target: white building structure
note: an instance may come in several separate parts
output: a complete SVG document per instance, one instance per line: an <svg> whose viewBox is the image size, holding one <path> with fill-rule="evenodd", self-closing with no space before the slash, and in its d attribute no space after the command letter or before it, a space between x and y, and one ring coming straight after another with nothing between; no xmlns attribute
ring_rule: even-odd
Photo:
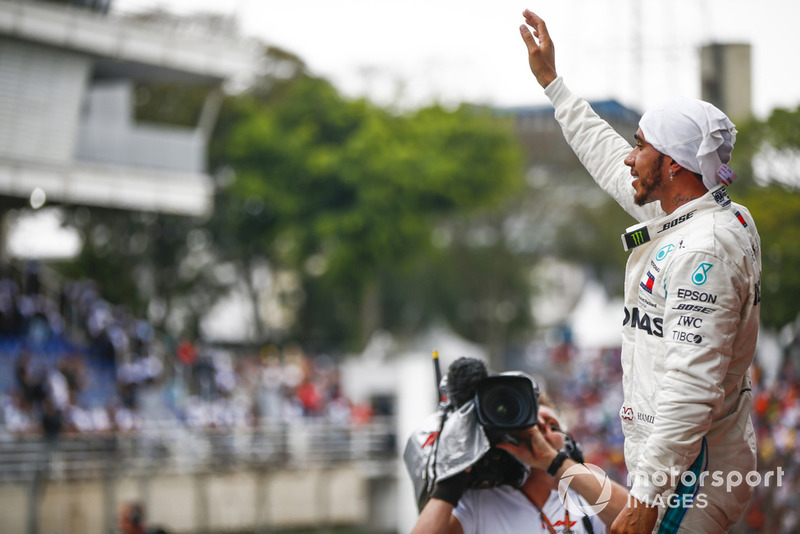
<svg viewBox="0 0 800 534"><path fill-rule="evenodd" d="M108 14L109 2L88 1L50 2L31 0L0 0L0 198L29 199L34 191L44 192L49 202L194 215L208 214L212 206L213 182L206 169L206 147L226 81L252 69L256 59L255 49L249 42L231 37L177 32L161 23ZM133 114L133 89L136 82L190 84L208 88L206 101L195 128L136 123Z"/></svg>

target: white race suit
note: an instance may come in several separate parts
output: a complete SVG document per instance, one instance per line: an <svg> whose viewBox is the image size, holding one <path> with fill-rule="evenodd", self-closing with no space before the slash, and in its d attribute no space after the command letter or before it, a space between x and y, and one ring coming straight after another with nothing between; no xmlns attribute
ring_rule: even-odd
<svg viewBox="0 0 800 534"><path fill-rule="evenodd" d="M657 201L644 206L635 206L631 172L623 162L633 147L593 111L587 102L573 95L559 76L546 89L566 139L597 184L641 224L631 228L622 238L631 250L625 273L625 314L622 336L622 356L624 403L619 413L625 437L624 453L633 497L649 504L661 504L658 532L723 532L729 530L745 512L754 490L744 479L756 466L755 436L750 416L752 402L749 369L754 357L759 324L761 267L759 235L748 209L731 202L723 185L665 215Z"/></svg>

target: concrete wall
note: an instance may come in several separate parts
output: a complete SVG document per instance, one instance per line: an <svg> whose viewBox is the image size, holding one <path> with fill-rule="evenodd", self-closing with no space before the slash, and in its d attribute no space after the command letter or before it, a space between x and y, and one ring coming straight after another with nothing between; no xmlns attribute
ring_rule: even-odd
<svg viewBox="0 0 800 534"><path fill-rule="evenodd" d="M81 107L92 65L90 58L66 51L49 48L35 44L20 42L0 36L0 141L0 157L56 163L67 163L72 162Z"/></svg>
<svg viewBox="0 0 800 534"><path fill-rule="evenodd" d="M310 528L337 525L366 526L370 520L370 481L361 467L353 464L326 468L289 469L265 472L243 471L216 474L184 475L143 474L139 477L124 477L118 479L44 483L34 492L31 484L14 484L0 485L0 523L4 534L39 532L43 533L78 534L107 532L117 526L119 512L126 503L139 502L144 505L150 526L161 526L173 534L207 532L221 533L252 532L261 528ZM28 518L33 493L38 494L35 517Z"/></svg>

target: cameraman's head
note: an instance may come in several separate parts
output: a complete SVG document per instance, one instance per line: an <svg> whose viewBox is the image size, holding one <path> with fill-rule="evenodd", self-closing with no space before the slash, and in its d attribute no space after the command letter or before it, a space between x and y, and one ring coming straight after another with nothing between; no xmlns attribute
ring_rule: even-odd
<svg viewBox="0 0 800 534"><path fill-rule="evenodd" d="M553 402L545 393L540 392L539 399L539 405L537 425L546 441L556 450L560 450L564 448L565 436L564 432L561 428L560 418Z"/></svg>

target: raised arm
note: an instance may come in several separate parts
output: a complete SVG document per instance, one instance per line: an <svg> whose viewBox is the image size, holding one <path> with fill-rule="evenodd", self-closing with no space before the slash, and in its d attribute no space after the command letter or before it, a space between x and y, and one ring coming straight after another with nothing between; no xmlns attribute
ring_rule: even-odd
<svg viewBox="0 0 800 534"><path fill-rule="evenodd" d="M526 23L520 26L520 31L528 50L529 64L532 72L541 86L545 89L557 76L555 65L555 54L553 44L544 21L530 10L526 9L523 13ZM533 33L529 30L528 25L533 29Z"/></svg>
<svg viewBox="0 0 800 534"><path fill-rule="evenodd" d="M530 68L537 81L545 90L545 94L551 101L555 109L555 117L562 129L565 139L597 184L621 205L623 209L639 221L645 221L663 213L657 201L641 207L635 204L630 171L623 162L632 149L632 144L612 128L607 122L597 115L586 101L572 94L556 71L554 45L544 21L537 15L526 9L523 13L525 24L520 25L520 32L527 49ZM634 132L629 133L631 140Z"/></svg>

